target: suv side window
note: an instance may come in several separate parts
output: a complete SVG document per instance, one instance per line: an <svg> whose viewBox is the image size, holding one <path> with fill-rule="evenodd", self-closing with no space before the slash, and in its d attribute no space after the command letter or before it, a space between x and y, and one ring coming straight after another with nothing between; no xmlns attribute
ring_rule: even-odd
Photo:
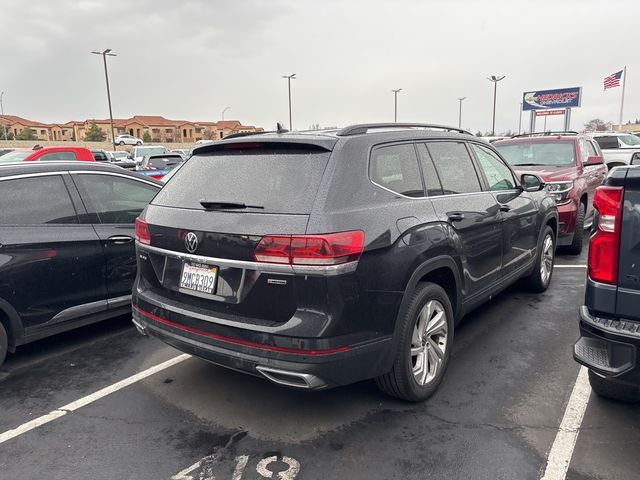
<svg viewBox="0 0 640 480"><path fill-rule="evenodd" d="M54 224L77 224L78 220L75 209L61 175L52 175L0 181L0 225L31 225Z"/></svg>
<svg viewBox="0 0 640 480"><path fill-rule="evenodd" d="M38 158L39 161L75 161L76 157L74 152L54 152L45 154Z"/></svg>
<svg viewBox="0 0 640 480"><path fill-rule="evenodd" d="M488 182L490 191L498 191L515 189L516 183L511 170L491 151L485 147L472 143L471 146L479 161L481 169L482 169Z"/></svg>
<svg viewBox="0 0 640 480"><path fill-rule="evenodd" d="M593 137L602 149L619 149L619 144L617 136L598 136L600 137Z"/></svg>
<svg viewBox="0 0 640 480"><path fill-rule="evenodd" d="M589 142L582 138L578 140L578 142L580 151L581 161L585 163L590 154L589 151Z"/></svg>
<svg viewBox="0 0 640 480"><path fill-rule="evenodd" d="M444 194L454 194L478 192L482 190L478 176L466 146L461 142L443 141L434 141L426 144L429 152L434 163L443 189Z"/></svg>
<svg viewBox="0 0 640 480"><path fill-rule="evenodd" d="M142 211L158 191L159 187L140 181L113 175L91 174L77 174L72 177L77 181L82 192L86 207L89 213L96 216L99 223L106 224L133 224Z"/></svg>
<svg viewBox="0 0 640 480"><path fill-rule="evenodd" d="M600 154L593 141L586 141L587 145L588 152L589 156L600 156Z"/></svg>
<svg viewBox="0 0 640 480"><path fill-rule="evenodd" d="M424 192L421 175L415 148L413 144L403 144L381 147L374 149L371 155L370 164L370 172L371 180L376 184L396 193L411 197L424 197Z"/></svg>

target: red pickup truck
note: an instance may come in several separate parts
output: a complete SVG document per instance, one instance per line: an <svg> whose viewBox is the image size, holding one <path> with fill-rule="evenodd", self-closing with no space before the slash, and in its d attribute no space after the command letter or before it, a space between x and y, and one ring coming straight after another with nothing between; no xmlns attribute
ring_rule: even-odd
<svg viewBox="0 0 640 480"><path fill-rule="evenodd" d="M592 203L595 190L606 178L607 168L604 164L602 152L599 146L591 137L573 132L546 132L514 136L508 139L497 141L493 144L501 154L518 174L531 173L540 176L547 185L547 190L556 200L559 218L558 246L565 246L568 253L579 254L582 250L584 231L591 224L594 214Z"/></svg>
<svg viewBox="0 0 640 480"><path fill-rule="evenodd" d="M94 157L89 149L82 147L67 146L37 147L37 146L32 149L17 149L0 157L0 163L6 163L26 161L95 161Z"/></svg>

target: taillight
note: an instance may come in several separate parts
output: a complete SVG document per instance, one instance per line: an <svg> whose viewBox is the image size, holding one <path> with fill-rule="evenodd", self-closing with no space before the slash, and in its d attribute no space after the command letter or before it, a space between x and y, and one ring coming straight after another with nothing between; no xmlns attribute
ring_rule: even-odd
<svg viewBox="0 0 640 480"><path fill-rule="evenodd" d="M588 264L588 273L591 280L609 284L617 284L621 224L623 197L624 192L623 187L601 186L596 189L593 204L598 213L598 220L596 230L590 240Z"/></svg>
<svg viewBox="0 0 640 480"><path fill-rule="evenodd" d="M139 218L136 218L135 223L135 236L137 241L143 244L149 245L151 242L151 236L148 228L148 224L144 221Z"/></svg>
<svg viewBox="0 0 640 480"><path fill-rule="evenodd" d="M319 235L290 235L286 236L276 235L268 235L262 238L254 252L254 258L257 262L266 263L277 263L297 265L336 265L358 260L363 252L364 244L364 232L360 231L345 232Z"/></svg>

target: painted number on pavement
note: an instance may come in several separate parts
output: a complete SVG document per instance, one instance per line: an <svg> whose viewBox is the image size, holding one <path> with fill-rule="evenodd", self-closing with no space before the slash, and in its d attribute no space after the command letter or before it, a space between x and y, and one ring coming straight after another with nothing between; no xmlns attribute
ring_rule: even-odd
<svg viewBox="0 0 640 480"><path fill-rule="evenodd" d="M262 478L280 480L294 480L297 476L300 470L300 464L296 459L286 456L277 456L273 455L259 460L256 466L256 471ZM202 459L171 477L171 480L216 480L212 465L217 459L215 454L205 457ZM235 467L232 475L231 480L242 480L246 468L249 462L249 456L242 455L235 458ZM287 469L283 471L275 472L271 469L271 464L281 462L287 465Z"/></svg>

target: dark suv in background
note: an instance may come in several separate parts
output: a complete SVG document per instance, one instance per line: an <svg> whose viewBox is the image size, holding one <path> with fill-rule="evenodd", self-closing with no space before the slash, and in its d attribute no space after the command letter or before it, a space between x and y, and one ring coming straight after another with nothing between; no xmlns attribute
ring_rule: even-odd
<svg viewBox="0 0 640 480"><path fill-rule="evenodd" d="M450 357L455 326L465 314L522 277L534 291L545 291L551 279L558 223L556 205L536 175L526 175L519 180L491 145L460 129L417 124L371 124L315 133L267 133L212 143L195 149L192 156L175 174L136 222L138 273L133 292L133 319L140 333L154 335L177 348L229 368L264 377L278 384L305 389L319 389L374 378L386 393L415 402L429 397L441 382Z"/></svg>
<svg viewBox="0 0 640 480"><path fill-rule="evenodd" d="M597 143L591 137L574 132L545 132L530 134L518 135L505 140L495 141L494 145L511 166L517 174L532 173L540 176L547 185L547 189L557 203L559 219L558 245L566 247L567 253L580 254L583 248L585 228L592 223L594 212L592 204L595 190L603 181L607 174L607 168L604 164L602 153Z"/></svg>
<svg viewBox="0 0 640 480"><path fill-rule="evenodd" d="M588 273L585 302L580 311L580 337L574 347L574 357L580 363L588 367L591 386L597 394L616 399L640 402L640 298L640 166L634 167L619 167L612 170L603 186L597 189L594 201L594 205L598 212L598 221L589 245Z"/></svg>
<svg viewBox="0 0 640 480"><path fill-rule="evenodd" d="M130 311L130 294L136 271L134 244L135 219L160 188L161 183L104 163L103 162L28 162L0 165L0 365L5 358L6 353L23 344L90 323L125 314Z"/></svg>

